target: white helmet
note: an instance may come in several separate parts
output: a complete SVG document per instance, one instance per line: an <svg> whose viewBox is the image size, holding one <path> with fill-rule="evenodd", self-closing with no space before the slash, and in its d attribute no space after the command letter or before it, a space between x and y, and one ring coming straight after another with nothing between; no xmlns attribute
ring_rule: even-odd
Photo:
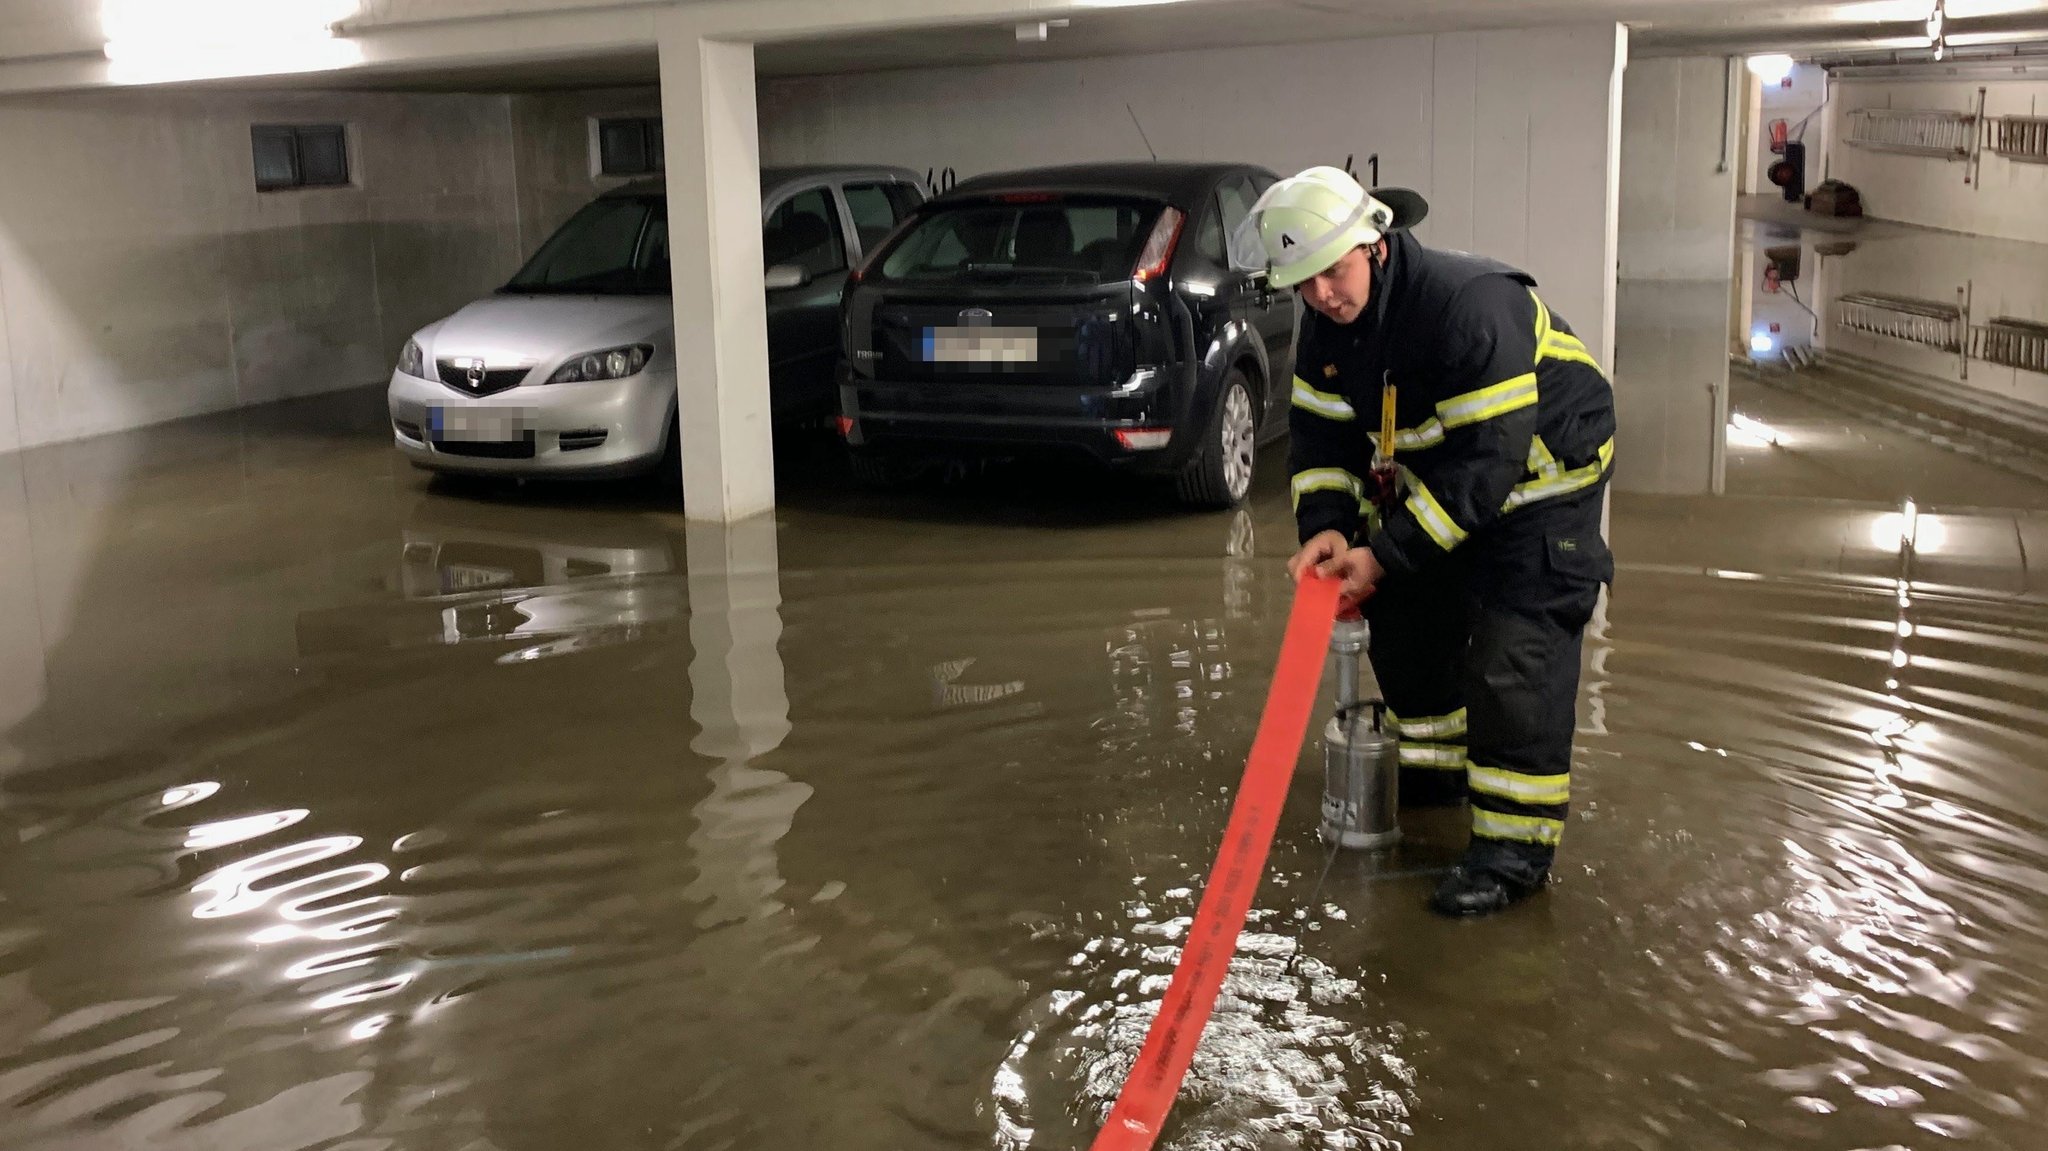
<svg viewBox="0 0 2048 1151"><path fill-rule="evenodd" d="M1261 196L1238 231L1237 248L1255 263L1264 262L1274 287L1291 287L1326 271L1357 246L1375 244L1387 234L1413 227L1425 217L1429 208L1422 195L1395 187L1367 192L1352 175L1335 167L1317 166L1276 183Z"/></svg>

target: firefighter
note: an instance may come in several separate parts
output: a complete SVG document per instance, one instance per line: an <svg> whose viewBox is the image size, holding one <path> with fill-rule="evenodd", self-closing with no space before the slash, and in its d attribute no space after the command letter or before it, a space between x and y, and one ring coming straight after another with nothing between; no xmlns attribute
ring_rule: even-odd
<svg viewBox="0 0 2048 1151"><path fill-rule="evenodd" d="M1292 395L1292 491L1302 547L1289 566L1295 580L1311 570L1343 580L1343 596L1360 604L1371 626L1370 658L1399 735L1403 798L1421 803L1471 804L1471 841L1430 901L1444 915L1490 915L1544 886L1567 814L1582 634L1614 569L1601 526L1615 430L1611 385L1589 350L1542 300L1530 275L1485 258L1426 248L1409 233L1429 210L1422 196L1400 188L1368 192L1346 171L1319 166L1276 184L1262 196L1239 233L1241 248L1262 255L1274 287L1298 286L1308 311L1298 349Z"/></svg>

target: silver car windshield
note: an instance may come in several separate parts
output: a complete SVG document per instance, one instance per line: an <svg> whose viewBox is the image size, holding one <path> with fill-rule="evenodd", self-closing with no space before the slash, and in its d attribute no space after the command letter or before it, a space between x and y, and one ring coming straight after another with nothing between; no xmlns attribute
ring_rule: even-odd
<svg viewBox="0 0 2048 1151"><path fill-rule="evenodd" d="M660 198L602 198L585 207L558 230L503 290L515 294L643 295L671 292L669 248L665 204Z"/></svg>

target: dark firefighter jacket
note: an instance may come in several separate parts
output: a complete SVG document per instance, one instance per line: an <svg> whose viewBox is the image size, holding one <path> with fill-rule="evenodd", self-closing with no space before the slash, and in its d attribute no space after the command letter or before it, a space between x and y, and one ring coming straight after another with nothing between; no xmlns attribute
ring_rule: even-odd
<svg viewBox="0 0 2048 1151"><path fill-rule="evenodd" d="M1427 249L1404 232L1389 236L1389 263L1377 273L1366 312L1346 326L1309 311L1297 352L1291 416L1292 488L1301 540L1335 529L1357 544L1368 522L1371 465L1380 425L1383 384L1396 386L1395 458L1403 479L1401 502L1387 510L1370 542L1377 559L1391 573L1411 573L1455 548L1491 520L1597 484L1612 466L1615 424L1611 385L1588 350L1536 295L1532 277L1503 265L1468 254Z"/></svg>

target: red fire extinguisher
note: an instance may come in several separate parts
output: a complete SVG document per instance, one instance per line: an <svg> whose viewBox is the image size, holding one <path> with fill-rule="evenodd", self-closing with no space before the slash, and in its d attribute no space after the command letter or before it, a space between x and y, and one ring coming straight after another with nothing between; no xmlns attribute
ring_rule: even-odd
<svg viewBox="0 0 2048 1151"><path fill-rule="evenodd" d="M1770 139L1769 150L1775 154L1784 154L1788 137L1789 128L1786 120L1778 119L1770 122L1769 127Z"/></svg>

